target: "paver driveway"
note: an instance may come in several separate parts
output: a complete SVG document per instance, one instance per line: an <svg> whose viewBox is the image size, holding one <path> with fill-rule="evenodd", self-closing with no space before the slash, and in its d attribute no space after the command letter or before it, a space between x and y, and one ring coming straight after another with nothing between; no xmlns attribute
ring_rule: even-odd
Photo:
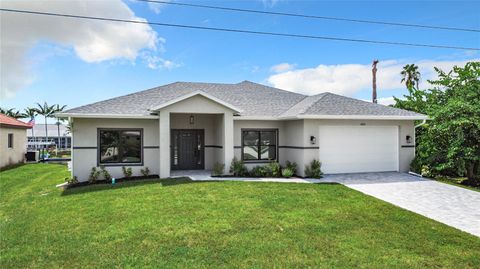
<svg viewBox="0 0 480 269"><path fill-rule="evenodd" d="M402 173L388 172L390 173L372 173L350 174L326 175L321 181L338 182L346 186L403 208L425 216L448 225L480 237L480 193L470 190Z"/></svg>

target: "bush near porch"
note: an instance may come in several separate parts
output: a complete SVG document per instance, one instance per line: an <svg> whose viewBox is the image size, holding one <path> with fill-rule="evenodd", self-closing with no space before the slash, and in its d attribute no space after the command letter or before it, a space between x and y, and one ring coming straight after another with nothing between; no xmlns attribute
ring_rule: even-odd
<svg viewBox="0 0 480 269"><path fill-rule="evenodd" d="M282 167L278 162L272 161L265 165L259 165L255 166L249 171L244 162L235 158L232 161L230 168L230 173L237 177L284 177L288 178L296 175L297 169L297 164L294 162L286 161L285 166ZM304 173L306 178L321 178L323 174L321 170L321 162L314 159L307 165L305 167ZM215 163L213 173L212 171L212 176L220 176L221 174L220 170L216 168L224 168L223 164Z"/></svg>
<svg viewBox="0 0 480 269"><path fill-rule="evenodd" d="M114 185L93 185L61 191L54 184L62 183L68 172L65 166L50 164L32 164L5 171L0 173L0 197L2 204L0 208L0 268L102 268L106 267L209 268L227 267L236 268L266 267L381 268L480 268L480 239L424 217L404 210L337 184L300 184L236 182L193 182L186 179L176 179L131 181Z"/></svg>

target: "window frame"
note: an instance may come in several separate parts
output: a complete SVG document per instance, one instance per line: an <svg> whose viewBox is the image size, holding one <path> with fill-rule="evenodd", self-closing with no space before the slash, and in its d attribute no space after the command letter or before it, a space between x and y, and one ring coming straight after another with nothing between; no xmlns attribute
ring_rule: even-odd
<svg viewBox="0 0 480 269"><path fill-rule="evenodd" d="M97 166L143 166L144 164L144 141L143 128L97 128ZM103 131L116 131L120 132L125 131L139 131L140 133L140 143L141 141L140 148L140 162L124 162L106 163L102 163L101 160L101 154L100 133Z"/></svg>
<svg viewBox="0 0 480 269"><path fill-rule="evenodd" d="M277 128L242 128L241 131L241 160L246 163L263 163L278 162L279 158L279 129ZM275 145L275 152L276 158L274 159L269 160L265 159L245 159L244 156L244 149L245 145L244 141L245 133L248 132L258 132L259 134L259 145L255 145L258 147L257 150L263 145L260 144L261 138L261 132L274 132L276 141ZM258 151L258 154L260 154L260 151Z"/></svg>
<svg viewBox="0 0 480 269"><path fill-rule="evenodd" d="M8 133L7 136L7 148L9 149L13 149L14 147L14 134L12 133Z"/></svg>

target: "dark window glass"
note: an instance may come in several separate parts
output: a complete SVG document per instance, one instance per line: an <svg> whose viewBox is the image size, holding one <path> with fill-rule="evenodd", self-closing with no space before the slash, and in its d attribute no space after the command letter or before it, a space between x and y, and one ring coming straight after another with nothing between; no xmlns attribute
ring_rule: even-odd
<svg viewBox="0 0 480 269"><path fill-rule="evenodd" d="M244 145L253 145L257 146L259 141L259 132L255 131L245 131L244 134L243 140Z"/></svg>
<svg viewBox="0 0 480 269"><path fill-rule="evenodd" d="M9 133L8 136L8 148L13 148L13 140L14 136L13 138L13 133Z"/></svg>
<svg viewBox="0 0 480 269"><path fill-rule="evenodd" d="M243 137L242 142L243 152L242 159L247 161L250 160L277 160L277 130L249 130L247 131L243 131L242 136Z"/></svg>
<svg viewBox="0 0 480 269"><path fill-rule="evenodd" d="M115 163L141 163L142 159L142 134L140 130L100 130L99 139L100 163L104 164Z"/></svg>

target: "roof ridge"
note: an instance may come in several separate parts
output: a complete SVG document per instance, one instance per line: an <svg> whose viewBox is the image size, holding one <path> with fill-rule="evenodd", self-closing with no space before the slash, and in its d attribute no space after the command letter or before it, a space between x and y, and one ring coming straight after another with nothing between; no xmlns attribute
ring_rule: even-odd
<svg viewBox="0 0 480 269"><path fill-rule="evenodd" d="M303 114L311 107L315 105L323 99L328 93L329 92L325 92L315 95L309 97L314 97L320 95L318 99L307 107L303 109L302 110L299 114Z"/></svg>
<svg viewBox="0 0 480 269"><path fill-rule="evenodd" d="M310 97L307 95L306 95L299 93L291 91L278 88L262 84L246 80L236 84L248 83L258 85L267 88L279 91L288 93L302 96L306 97Z"/></svg>
<svg viewBox="0 0 480 269"><path fill-rule="evenodd" d="M302 98L299 102L295 103L291 106L289 107L284 111L278 114L277 116L281 116L288 113L291 109L297 105L302 102L306 99L310 97L311 96L304 96L304 98Z"/></svg>
<svg viewBox="0 0 480 269"><path fill-rule="evenodd" d="M326 92L318 94L309 96L305 95L305 97L298 102L291 106L283 112L277 115L280 116L281 116L285 114L288 114L292 108L298 105L302 102L309 98L311 98L315 97L320 96L319 97L320 98L308 106L304 108L302 108L300 112L297 113L295 113L299 115L305 113L307 109L311 107L315 104L321 99L325 96L325 93Z"/></svg>

